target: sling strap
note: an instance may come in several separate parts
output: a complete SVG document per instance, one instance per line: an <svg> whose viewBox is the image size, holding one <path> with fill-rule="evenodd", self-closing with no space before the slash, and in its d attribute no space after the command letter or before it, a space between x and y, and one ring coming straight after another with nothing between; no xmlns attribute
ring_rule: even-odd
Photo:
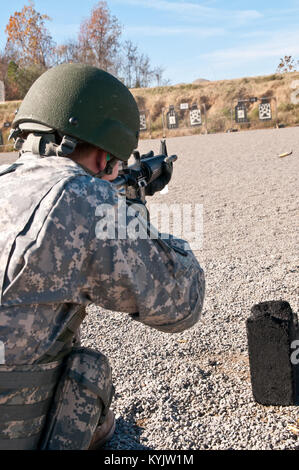
<svg viewBox="0 0 299 470"><path fill-rule="evenodd" d="M14 163L4 170L0 171L0 176L1 176L14 172L17 168L18 167L22 165L22 163Z"/></svg>

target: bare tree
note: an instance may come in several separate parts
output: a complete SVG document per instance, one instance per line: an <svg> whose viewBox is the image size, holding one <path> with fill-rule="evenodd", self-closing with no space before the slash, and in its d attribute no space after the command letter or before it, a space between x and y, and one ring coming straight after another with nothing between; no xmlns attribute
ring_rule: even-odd
<svg viewBox="0 0 299 470"><path fill-rule="evenodd" d="M134 44L130 39L124 42L122 49L122 62L121 67L122 79L126 85L130 88L148 87L149 86L156 81L159 87L169 82L164 80L163 79L163 68L161 67L152 68L149 57L138 50L138 46Z"/></svg>
<svg viewBox="0 0 299 470"><path fill-rule="evenodd" d="M144 54L140 54L137 59L134 69L135 75L135 86L136 88L141 87L148 87L152 81L153 77L153 71L151 68L150 60L148 56Z"/></svg>
<svg viewBox="0 0 299 470"><path fill-rule="evenodd" d="M55 49L53 59L54 64L56 65L64 63L70 63L75 62L73 63L81 62L81 52L79 43L75 41L71 40L70 39L67 43L60 45L58 45Z"/></svg>
<svg viewBox="0 0 299 470"><path fill-rule="evenodd" d="M124 81L127 87L132 88L133 73L138 54L138 50L137 46L133 44L132 40L128 40L124 42L123 47L122 69Z"/></svg>
<svg viewBox="0 0 299 470"><path fill-rule="evenodd" d="M164 79L163 76L164 72L164 68L160 66L154 68L153 73L154 78L156 86L165 86L170 85L170 80L168 79Z"/></svg>

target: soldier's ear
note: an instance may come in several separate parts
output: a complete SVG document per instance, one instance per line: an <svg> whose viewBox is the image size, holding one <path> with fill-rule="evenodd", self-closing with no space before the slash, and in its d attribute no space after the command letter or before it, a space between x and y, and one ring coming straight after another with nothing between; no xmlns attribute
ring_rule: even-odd
<svg viewBox="0 0 299 470"><path fill-rule="evenodd" d="M107 162L107 152L101 149L97 149L96 161L99 171L103 171L105 169Z"/></svg>

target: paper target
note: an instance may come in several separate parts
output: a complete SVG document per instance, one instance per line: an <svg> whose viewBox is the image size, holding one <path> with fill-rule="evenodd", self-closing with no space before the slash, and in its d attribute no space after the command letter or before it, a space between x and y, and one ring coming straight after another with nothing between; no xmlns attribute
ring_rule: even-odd
<svg viewBox="0 0 299 470"><path fill-rule="evenodd" d="M201 111L198 109L194 109L190 111L190 122L191 126L200 126L202 123Z"/></svg>
<svg viewBox="0 0 299 470"><path fill-rule="evenodd" d="M265 102L267 103L260 103L259 106L259 119L262 120L271 120L272 118L271 106L269 102Z"/></svg>
<svg viewBox="0 0 299 470"><path fill-rule="evenodd" d="M168 112L167 113L166 118L167 116L167 125L168 129L173 129L178 127L178 118L177 114L174 109L174 107L170 107Z"/></svg>
<svg viewBox="0 0 299 470"><path fill-rule="evenodd" d="M238 123L248 122L247 115L247 110L245 105L239 102L235 108L235 121Z"/></svg>

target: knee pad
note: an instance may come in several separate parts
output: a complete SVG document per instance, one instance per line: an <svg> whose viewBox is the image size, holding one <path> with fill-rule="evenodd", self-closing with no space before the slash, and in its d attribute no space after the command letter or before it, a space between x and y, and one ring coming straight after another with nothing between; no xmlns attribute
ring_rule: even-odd
<svg viewBox="0 0 299 470"><path fill-rule="evenodd" d="M83 450L88 448L96 428L104 419L109 409L114 392L114 388L112 384L111 369L107 358L101 353L88 348L74 348L68 358L64 373L57 387L53 403L47 418L44 434L41 441L40 450Z"/></svg>

